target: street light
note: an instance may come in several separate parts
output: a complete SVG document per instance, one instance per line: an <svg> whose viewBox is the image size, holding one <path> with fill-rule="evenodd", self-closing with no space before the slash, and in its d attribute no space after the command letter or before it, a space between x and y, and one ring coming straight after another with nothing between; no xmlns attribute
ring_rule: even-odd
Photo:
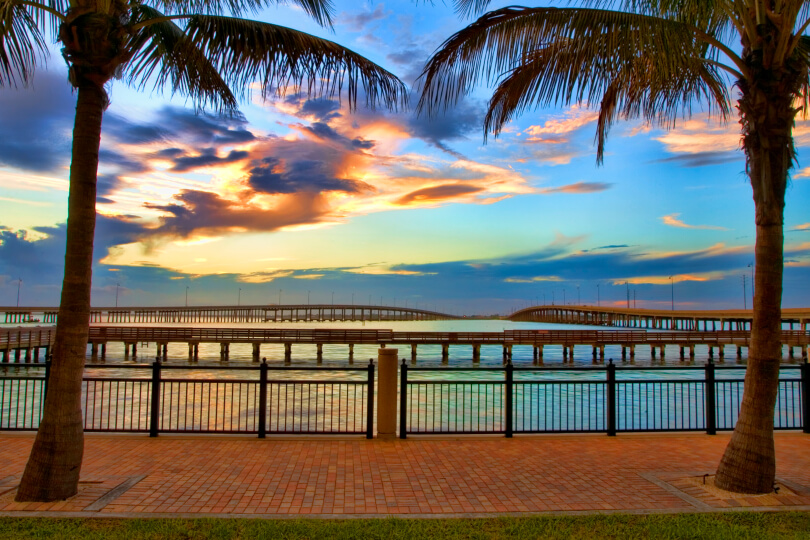
<svg viewBox="0 0 810 540"><path fill-rule="evenodd" d="M278 298L278 305L281 305L282 295L282 289L279 289Z"/></svg>
<svg viewBox="0 0 810 540"><path fill-rule="evenodd" d="M119 291L120 283L117 283L116 286L115 306L116 308L118 307L118 303Z"/></svg>
<svg viewBox="0 0 810 540"><path fill-rule="evenodd" d="M334 294L335 294L333 290L332 295L332 305L334 305Z"/></svg>
<svg viewBox="0 0 810 540"><path fill-rule="evenodd" d="M188 307L188 296L189 286L186 286L185 289L185 306ZM117 306L117 301L116 303L116 308Z"/></svg>
<svg viewBox="0 0 810 540"><path fill-rule="evenodd" d="M746 282L746 276L744 273L742 276L743 292L744 306L744 310L747 309L747 303Z"/></svg>
<svg viewBox="0 0 810 540"><path fill-rule="evenodd" d="M578 285L575 287L577 288L578 300L578 305L581 305L580 288L580 286Z"/></svg>
<svg viewBox="0 0 810 540"><path fill-rule="evenodd" d="M627 309L630 309L630 303L629 286L629 282L627 281L625 282L626 286L626 293Z"/></svg>
<svg viewBox="0 0 810 540"><path fill-rule="evenodd" d="M20 278L17 282L17 307L20 307L20 287L22 287L22 278Z"/></svg>
<svg viewBox="0 0 810 540"><path fill-rule="evenodd" d="M600 285L601 284L597 283L597 304L599 308L601 306L600 293Z"/></svg>
<svg viewBox="0 0 810 540"><path fill-rule="evenodd" d="M311 291L309 289L307 292L307 305L311 304L310 303L310 295Z"/></svg>
<svg viewBox="0 0 810 540"><path fill-rule="evenodd" d="M754 272L755 266L753 262L748 264L748 266L751 270L751 277L752 299L752 308L755 306L753 306L755 295L755 291Z"/></svg>
<svg viewBox="0 0 810 540"><path fill-rule="evenodd" d="M673 276L670 276L669 278L671 282L671 308L673 312L674 310L674 283Z"/></svg>
<svg viewBox="0 0 810 540"><path fill-rule="evenodd" d="M237 306L240 306L241 304L241 288L239 288L238 291L238 301Z"/></svg>

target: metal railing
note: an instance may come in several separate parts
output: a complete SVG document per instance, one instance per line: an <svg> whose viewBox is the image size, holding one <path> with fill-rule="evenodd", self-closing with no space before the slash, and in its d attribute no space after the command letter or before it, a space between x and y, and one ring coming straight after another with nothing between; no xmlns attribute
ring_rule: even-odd
<svg viewBox="0 0 810 540"><path fill-rule="evenodd" d="M85 432L141 432L156 436L160 433L208 433L255 434L262 438L269 434L360 434L373 438L373 418L375 365L371 361L367 367L343 368L270 366L265 361L256 366L225 367L215 366L169 366L156 362L150 365L94 365L91 370L115 368L141 371L133 377L84 376L82 400ZM0 430L34 430L38 428L47 388L47 369L43 376L0 376ZM170 374L191 370L198 373L210 371L247 372L246 378L179 378ZM13 367L43 367L42 364L26 364ZM313 378L323 372L330 372L322 378Z"/></svg>
<svg viewBox="0 0 810 540"><path fill-rule="evenodd" d="M705 431L711 435L720 430L733 430L742 400L743 379L716 377L718 370L745 370L738 366L721 367L709 362L705 367L667 367L658 370L684 372L685 378L635 378L653 370L649 368L617 368L613 363L597 368L516 368L510 363L501 368L462 370L455 368L410 368L403 359L400 370L400 438L416 434L501 433L510 438L515 433L533 433L602 432L612 436L619 432L682 431ZM800 366L782 366L782 372L800 371L800 378L784 377L780 379L774 418L775 429L801 429L810 434L810 365L806 363ZM450 373L457 377L462 372L479 374L477 379L447 378ZM410 380L410 372L424 374L422 379ZM497 379L480 377L494 374L500 375ZM557 372L563 372L565 379L555 378Z"/></svg>

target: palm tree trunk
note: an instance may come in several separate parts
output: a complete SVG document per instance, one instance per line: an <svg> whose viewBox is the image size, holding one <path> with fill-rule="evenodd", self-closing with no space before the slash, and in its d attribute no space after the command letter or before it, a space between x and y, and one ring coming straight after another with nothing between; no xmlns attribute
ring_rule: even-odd
<svg viewBox="0 0 810 540"><path fill-rule="evenodd" d="M64 277L47 395L45 401L41 423L16 497L16 501L46 501L63 500L77 493L84 446L81 402L83 370L89 330L89 324L95 217L96 183L102 119L107 97L102 87L90 83L79 86L73 135Z"/></svg>
<svg viewBox="0 0 810 540"><path fill-rule="evenodd" d="M781 309L783 270L783 218L787 178L794 154L792 138L794 112L788 78L765 72L767 76L748 93L742 83L743 97L739 101L744 135L743 141L755 202L756 239L755 256L755 290L752 331L743 397L737 424L717 470L716 485L722 489L743 493L764 493L772 491L775 476L774 415L781 357Z"/></svg>

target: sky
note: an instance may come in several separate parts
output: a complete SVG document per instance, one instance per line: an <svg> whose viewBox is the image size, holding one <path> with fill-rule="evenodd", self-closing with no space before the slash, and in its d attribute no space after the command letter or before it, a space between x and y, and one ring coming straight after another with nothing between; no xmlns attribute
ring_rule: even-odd
<svg viewBox="0 0 810 540"><path fill-rule="evenodd" d="M393 305L434 309L457 314L505 313L534 304L600 304L665 309L750 308L754 236L753 204L735 117L725 126L698 108L667 130L638 121L617 122L608 139L604 164L596 166L596 111L586 104L528 111L510 123L499 137L483 139L482 123L490 88L483 86L445 114L433 118L417 115L413 96L407 110L349 110L346 100L315 98L291 90L282 98L264 99L255 92L241 104L238 118L196 111L192 103L168 90L136 89L116 80L109 89L111 104L104 116L100 159L92 302L94 306L185 305L237 304L318 303ZM58 305L63 269L71 134L75 101L62 59L55 53L27 87L0 89L0 305L45 305ZM334 28L321 28L292 5L264 10L256 18L324 37L360 53L400 77L416 97L418 77L428 57L450 35L469 23L441 2L337 2ZM786 197L784 307L807 307L810 297L810 121L798 121L794 133L799 154Z"/></svg>

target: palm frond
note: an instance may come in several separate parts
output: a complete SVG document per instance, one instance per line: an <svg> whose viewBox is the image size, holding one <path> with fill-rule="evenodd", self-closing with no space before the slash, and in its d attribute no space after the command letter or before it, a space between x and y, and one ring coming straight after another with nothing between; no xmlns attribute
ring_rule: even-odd
<svg viewBox="0 0 810 540"><path fill-rule="evenodd" d="M36 22L39 28L48 28L52 36L57 36L60 25L64 18L54 14L66 15L70 5L69 0L35 0L26 7ZM36 7L38 5L43 7Z"/></svg>
<svg viewBox="0 0 810 540"><path fill-rule="evenodd" d="M727 85L714 67L697 60L684 59L681 69L663 76L655 72L656 63L641 54L617 69L596 58L592 64L582 65L577 57L582 45L570 40L562 51L557 47L546 47L527 56L527 60L502 79L490 101L484 124L485 134L491 131L497 136L503 127L513 118L530 108L563 103L583 103L590 107L598 106L599 112L596 137L597 147L597 161L601 163L608 131L612 124L620 117L626 119L642 118L649 123L670 126L679 114L690 115L693 107L701 102L725 120L730 113ZM599 72L614 73L611 77L589 83L594 74ZM577 76L583 68L592 74L584 79Z"/></svg>
<svg viewBox="0 0 810 540"><path fill-rule="evenodd" d="M793 52L797 65L804 66L805 73L800 86L798 99L800 100L802 109L800 113L806 119L810 114L810 79L810 36L803 35L800 36L796 47Z"/></svg>
<svg viewBox="0 0 810 540"><path fill-rule="evenodd" d="M27 84L33 74L39 59L47 57L47 47L36 21L26 7L8 0L0 0L0 87L8 85L15 86L19 83Z"/></svg>
<svg viewBox="0 0 810 540"><path fill-rule="evenodd" d="M141 89L150 81L154 81L155 88L161 88L169 81L173 93L179 93L187 96L200 108L210 105L222 112L234 112L238 106L236 99L216 68L194 44L180 27L170 20L164 20L163 14L151 7L140 5L133 8L134 23L154 23L141 26L129 46L132 56L131 60L126 64L126 81Z"/></svg>
<svg viewBox="0 0 810 540"><path fill-rule="evenodd" d="M550 61L555 62L554 53L564 52L570 43L576 44L576 55L566 54L566 62L573 62L567 71L563 64L549 72L556 75L544 83L560 98L565 96L571 78L596 86L596 91L603 89L623 65L633 61L641 53L655 64L655 72L662 77L673 77L682 67L684 57L701 57L714 60L716 52L697 41L687 26L674 21L637 14L586 9L529 8L509 7L488 13L449 38L429 60L421 76L422 92L418 110L433 114L453 104L480 82L493 83L504 74L525 62L527 55L546 48L551 55ZM560 78L563 73L568 73L567 78Z"/></svg>
<svg viewBox="0 0 810 540"><path fill-rule="evenodd" d="M262 8L274 5L294 4L300 7L321 26L331 26L334 13L334 6L331 0L153 0L152 2L163 11L169 13L186 14L205 13L215 15L240 15L248 13L253 14L258 13Z"/></svg>
<svg viewBox="0 0 810 540"><path fill-rule="evenodd" d="M281 26L235 18L197 15L190 18L186 31L191 40L212 62L229 83L248 93L251 84L258 80L262 94L266 96L273 92L283 95L288 86L300 87L311 95L347 97L350 108L355 108L359 91L362 89L367 107L374 107L378 104L394 109L405 105L406 93L404 85L396 76L354 52L333 42Z"/></svg>

